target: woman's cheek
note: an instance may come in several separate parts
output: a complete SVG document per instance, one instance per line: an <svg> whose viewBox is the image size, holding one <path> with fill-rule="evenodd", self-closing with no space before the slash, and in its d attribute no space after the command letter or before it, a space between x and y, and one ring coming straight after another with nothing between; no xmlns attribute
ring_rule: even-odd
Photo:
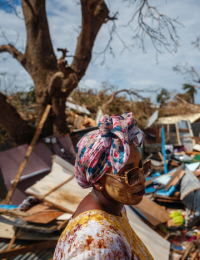
<svg viewBox="0 0 200 260"><path fill-rule="evenodd" d="M105 189L109 196L115 200L123 204L128 205L135 205L141 202L142 198L142 196L134 195L133 192L133 187L131 187L122 183L118 182L119 181L112 179L114 178L107 178L106 181L105 185Z"/></svg>

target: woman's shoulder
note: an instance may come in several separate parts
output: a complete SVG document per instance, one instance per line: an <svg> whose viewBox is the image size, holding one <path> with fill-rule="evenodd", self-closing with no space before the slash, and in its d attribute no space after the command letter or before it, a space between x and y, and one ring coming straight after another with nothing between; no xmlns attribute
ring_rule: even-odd
<svg viewBox="0 0 200 260"><path fill-rule="evenodd" d="M56 257L53 259L60 259L60 252L67 252L68 256L67 260L68 259L72 259L77 255L85 254L89 252L94 252L100 254L100 258L102 258L104 253L108 254L110 252L119 252L118 248L121 248L121 245L124 244L119 231L111 221L113 218L113 222L115 217L107 213L100 210L92 210L90 211L84 212L75 218L70 220L66 228L61 236L56 249L55 254ZM119 253L125 253L126 249L126 246L123 246L124 252ZM114 257L110 259L115 259Z"/></svg>
<svg viewBox="0 0 200 260"><path fill-rule="evenodd" d="M75 227L77 226L80 228L79 229L84 227L84 229L86 228L90 228L93 224L97 227L101 227L102 228L105 226L115 225L115 223L119 221L126 215L125 211L122 211L122 217L118 217L110 214L102 210L96 209L92 210L90 210L83 212L74 218L71 218L66 228L66 230L73 232L77 230L76 229Z"/></svg>

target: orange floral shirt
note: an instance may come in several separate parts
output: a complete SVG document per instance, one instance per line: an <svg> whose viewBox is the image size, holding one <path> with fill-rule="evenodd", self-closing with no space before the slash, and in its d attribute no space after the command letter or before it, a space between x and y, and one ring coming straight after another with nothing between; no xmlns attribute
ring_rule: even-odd
<svg viewBox="0 0 200 260"><path fill-rule="evenodd" d="M109 260L113 259L118 260L153 260L153 258L145 246L133 230L130 225L126 215L125 207L122 212L122 217L117 217L100 210L92 210L84 212L73 219L70 220L66 228L63 232L58 242L54 255L54 260Z"/></svg>

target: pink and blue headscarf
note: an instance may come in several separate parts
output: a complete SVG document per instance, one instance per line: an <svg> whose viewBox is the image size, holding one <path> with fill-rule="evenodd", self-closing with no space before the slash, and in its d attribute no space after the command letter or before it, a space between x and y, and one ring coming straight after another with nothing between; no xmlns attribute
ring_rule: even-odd
<svg viewBox="0 0 200 260"><path fill-rule="evenodd" d="M117 114L112 116L106 115L100 120L98 127L99 129L87 133L78 143L76 147L75 175L78 183L82 188L92 187L92 184L99 180L109 169L112 165L114 176L122 168L127 161L130 155L130 150L129 143L133 143L137 146L141 145L144 138L144 134L137 126L137 122L131 113L126 113L122 115Z"/></svg>

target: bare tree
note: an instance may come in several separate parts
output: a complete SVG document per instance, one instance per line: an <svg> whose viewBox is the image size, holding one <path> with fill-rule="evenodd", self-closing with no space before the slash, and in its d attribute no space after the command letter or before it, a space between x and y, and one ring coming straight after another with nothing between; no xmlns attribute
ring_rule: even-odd
<svg viewBox="0 0 200 260"><path fill-rule="evenodd" d="M80 0L81 12L82 15L81 28L72 62L69 66L66 61L67 53L67 49L58 49L62 52L62 56L58 61L55 55L50 36L45 6L45 0L21 0L22 7L26 29L27 37L25 52L23 53L18 50L10 43L0 46L0 53L6 52L11 54L31 76L34 82L37 108L37 121L38 123L47 104L52 104L52 112L46 124L46 129L49 129L49 133L64 133L68 132L65 115L65 103L66 99L77 86L79 82L84 75L92 57L92 51L96 37L103 24L108 23L112 23L112 29L110 33L110 39L105 49L102 54L104 54L110 48L110 44L113 39L113 34L117 35L118 39L126 46L126 45L120 37L116 30L115 20L117 19L117 13L111 16L104 0ZM157 51L159 50L158 46L164 45L167 50L171 49L169 39L176 47L178 44L178 37L176 31L177 20L170 18L164 14L160 14L156 8L150 5L148 0L135 0L130 2L132 8L132 2L136 4L133 9L133 16L130 20L127 26L136 31L135 38L139 39L144 48L145 35L149 36ZM20 122L20 117L16 110L7 101L5 95L0 94L0 100L1 108L6 112L0 114L0 123L17 143L23 143L31 138L33 131L26 121ZM9 5L14 9L16 14L19 15L16 9L14 0L7 0L2 3ZM136 17L138 21L138 27L135 29L132 26L132 22ZM154 22L152 24L147 22L149 18ZM16 129L20 129L16 136ZM6 121L13 122L8 124ZM166 30L169 37L166 36Z"/></svg>
<svg viewBox="0 0 200 260"><path fill-rule="evenodd" d="M188 64L186 63L183 65L179 64L173 67L173 70L176 72L180 73L184 75L190 75L195 83L196 83L200 84L200 75L193 66L188 66ZM197 37L195 41L192 42L192 45L195 46L200 52L200 37ZM196 88L200 89L200 86L196 85L195 84L195 88Z"/></svg>

